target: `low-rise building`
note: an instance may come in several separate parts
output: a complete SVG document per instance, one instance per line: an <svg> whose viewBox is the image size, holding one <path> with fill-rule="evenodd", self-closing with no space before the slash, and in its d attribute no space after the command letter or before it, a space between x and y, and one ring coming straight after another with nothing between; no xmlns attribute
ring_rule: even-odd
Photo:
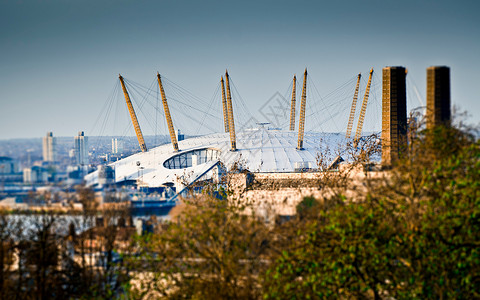
<svg viewBox="0 0 480 300"><path fill-rule="evenodd" d="M28 184L35 183L40 183L47 182L48 180L48 170L42 167L36 166L34 166L30 168L25 168L23 171L23 179L24 183L30 183Z"/></svg>

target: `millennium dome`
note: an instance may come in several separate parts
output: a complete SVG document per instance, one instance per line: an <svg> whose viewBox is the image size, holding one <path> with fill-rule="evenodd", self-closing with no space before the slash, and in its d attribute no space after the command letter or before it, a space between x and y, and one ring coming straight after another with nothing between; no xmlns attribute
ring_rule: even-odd
<svg viewBox="0 0 480 300"><path fill-rule="evenodd" d="M223 117L225 133L214 133L177 141L169 107L161 76L157 73L158 83L171 142L151 149L147 149L124 79L119 75L121 85L140 147L142 151L108 165L114 170L114 179L116 183L135 181L140 186L154 187L169 186L184 187L196 181L218 179L221 173L236 170L245 170L258 173L288 173L318 170L318 157L322 157L323 162L336 164L343 159L345 148L352 127L354 113L350 115L347 134L305 131L307 72L305 68L298 126L298 131L296 125L296 92L295 75L292 85L292 96L290 114L290 130L282 130L278 128L269 128L267 123L258 123L254 128L235 130L232 96L228 72L225 73L225 83L222 76L220 86L222 97ZM373 70L371 70L355 139L359 138L361 133L371 79ZM85 176L86 184L95 184L102 175L98 170ZM358 76L354 105L356 101L360 76ZM193 114L186 119L196 119ZM335 107L340 107L339 102L335 101ZM183 110L176 111L185 114ZM213 115L207 112L205 116ZM206 124L203 120L200 126ZM176 100L180 103L189 103Z"/></svg>
<svg viewBox="0 0 480 300"><path fill-rule="evenodd" d="M341 143L345 141L344 135L328 133L306 133L304 138L303 149L297 150L298 133L292 131L283 131L259 126L258 128L248 129L237 133L236 140L236 151L231 151L230 135L226 133L219 133L186 139L178 142L179 151L174 151L171 143L129 156L109 165L115 170L115 182L135 180L146 186L155 187L176 184L180 181L190 183L199 179L203 180L212 178L215 174L215 167L221 165L229 172L233 168L254 172L269 173L296 172L317 168L317 160L319 153L325 153L325 149L332 149ZM94 174L89 175L92 179Z"/></svg>

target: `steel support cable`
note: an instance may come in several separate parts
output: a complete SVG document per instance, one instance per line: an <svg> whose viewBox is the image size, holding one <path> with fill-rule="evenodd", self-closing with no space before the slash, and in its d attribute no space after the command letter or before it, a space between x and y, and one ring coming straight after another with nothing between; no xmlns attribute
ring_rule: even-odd
<svg viewBox="0 0 480 300"><path fill-rule="evenodd" d="M122 136L122 137L126 137L128 136L127 133L131 131L133 129L134 131L133 126L133 124L131 122L130 120L129 123L128 121L123 131Z"/></svg>
<svg viewBox="0 0 480 300"><path fill-rule="evenodd" d="M407 118L409 117L408 115L408 111L413 107L412 102L413 97L410 90L407 78L405 87L406 93L406 104L407 114Z"/></svg>
<svg viewBox="0 0 480 300"><path fill-rule="evenodd" d="M287 89L283 95L284 98L288 101L289 97L291 100L293 85L293 78L290 82L290 83ZM298 85L297 83L296 86Z"/></svg>
<svg viewBox="0 0 480 300"><path fill-rule="evenodd" d="M314 108L318 106L320 102L325 106L324 100L321 96L316 86L312 77L311 75L310 78L311 83L309 86L309 92L310 98L314 101L309 101L309 111L312 112L308 115L310 116L314 116L314 120L313 121L317 123L321 130L324 130L321 126L320 120L318 118L318 109L316 112ZM317 94L319 98L319 101L315 99ZM315 94L314 92L316 92L316 96ZM329 112L328 109L327 112Z"/></svg>
<svg viewBox="0 0 480 300"><path fill-rule="evenodd" d="M355 78L347 81L340 86L336 88L331 92L328 93L326 97L320 97L323 104L323 108L319 108L319 102L314 99L314 103L309 102L310 106L308 107L313 109L305 117L311 118L312 116L316 116L332 107L338 107L339 110L341 110L341 104L339 107L339 102L342 104L347 102L347 100L350 100L350 97L345 90L345 87L349 85L353 82L355 82ZM339 98L336 98L339 91L344 91L345 96L341 96L341 100L335 102L334 100ZM326 122L322 120L321 122L316 118L319 124L325 124ZM288 125L286 120L282 125L282 127ZM317 95L319 95L318 88L316 91ZM334 98L330 102L329 98ZM336 113L335 113L331 115L336 115ZM328 102L328 104L325 103Z"/></svg>
<svg viewBox="0 0 480 300"><path fill-rule="evenodd" d="M243 108L241 99L234 87L232 80L231 82L231 77L229 77L230 88L230 92L234 114L233 115L236 124L237 124L236 128L237 130L241 128L245 125L248 120L248 117L245 117L245 113L244 108Z"/></svg>
<svg viewBox="0 0 480 300"><path fill-rule="evenodd" d="M109 101L109 104L107 108L106 114L101 125L100 129L99 136L102 136L105 130L107 124L110 117L111 112L112 110L113 104L114 102L112 97L112 101Z"/></svg>
<svg viewBox="0 0 480 300"><path fill-rule="evenodd" d="M332 99L328 98L323 98L323 104L324 104L322 108L316 107L318 109L313 111L315 112L322 112L326 110L334 107L338 109L348 109L348 105L350 104L351 100L351 95L337 95L336 97Z"/></svg>
<svg viewBox="0 0 480 300"><path fill-rule="evenodd" d="M112 107L115 102L116 97L114 94L113 96L110 100L106 108L106 112L101 127L100 125L100 130L98 134L98 137L97 142L95 146L97 148L100 146L102 139L105 133L105 129L108 123L108 121L110 118L110 114L112 110ZM116 89L115 89L114 93L118 92L118 85L115 85Z"/></svg>
<svg viewBox="0 0 480 300"><path fill-rule="evenodd" d="M323 126L321 125L324 124L330 121L331 120L337 119L337 115L338 116L345 112L345 109L340 108L340 105L339 108L335 110L329 112L330 119L326 118L327 119L322 119L322 122L320 122L319 126ZM338 131L339 130L337 125L335 123L336 127L335 129ZM343 127L342 130L344 129ZM349 98L348 100L350 100Z"/></svg>
<svg viewBox="0 0 480 300"><path fill-rule="evenodd" d="M127 110L121 109L120 111L120 107L122 107L123 109L124 99L123 101L119 101L120 95L117 91L117 95L115 97L116 101L115 102L115 110L113 124L111 135L114 139L115 138L121 137L118 135L122 132L120 131L117 132L116 129L119 125L119 116L120 112L124 111L126 114L128 116L128 114ZM117 80L117 86L120 86L120 84ZM128 120L128 118L127 116L126 120Z"/></svg>
<svg viewBox="0 0 480 300"><path fill-rule="evenodd" d="M150 119L143 110L143 107L144 105L147 101L147 95L145 95L142 99L140 105L138 102L135 98L134 94L132 93L130 93L130 98L136 103L138 108L152 129L153 130L155 129L151 123ZM141 95L136 86L137 85L132 85L131 86L130 81L125 81L132 87L131 90L132 90L139 95ZM154 84L153 82L152 85Z"/></svg>
<svg viewBox="0 0 480 300"><path fill-rule="evenodd" d="M145 106L145 103L149 105L153 108L155 113L159 113L163 115L163 113L162 109L157 106L156 101L157 103L156 99L152 100L148 99L150 98L146 98L145 97L144 102L141 103L142 107ZM153 100L153 104L152 102Z"/></svg>
<svg viewBox="0 0 480 300"><path fill-rule="evenodd" d="M190 92L167 78L164 81L171 89L175 95L169 96L173 103L177 102L190 109L204 114L204 119L210 117L216 120L221 119L217 115L213 115L210 111L213 109L210 105L208 112L198 108L198 106L205 107L205 103L201 98L197 97ZM185 114L183 109L179 111L184 115L190 120L193 120L200 124L197 119L190 117L197 113ZM193 106L188 104L181 100L179 100L185 98L191 98L187 101L199 103L200 105ZM175 105L171 106L176 109ZM208 129L212 130L211 127ZM176 97L178 94L178 98Z"/></svg>
<svg viewBox="0 0 480 300"><path fill-rule="evenodd" d="M177 89L173 88L170 85L164 86L168 92L169 105L171 112L171 116L175 115L175 124L181 124L183 129L187 128L187 130L191 129L195 125L191 123L192 119L190 116L197 114L192 111L193 107L192 109L191 105L185 104L181 101L176 98L182 97Z"/></svg>
<svg viewBox="0 0 480 300"><path fill-rule="evenodd" d="M324 119L322 120L316 125L315 124L310 127L313 128L307 131L310 132L315 132L314 128L316 128L315 126L317 126L321 128L322 130L323 126L324 125L331 121L327 119ZM339 110L338 112L334 113L333 116L334 117L335 117L341 113ZM326 132L325 130L324 132Z"/></svg>
<svg viewBox="0 0 480 300"><path fill-rule="evenodd" d="M333 108L344 110L348 110L348 103L351 102L350 95L347 95L346 87L353 81L351 79L348 83L342 84L342 88L336 88L335 91L337 92L330 92L327 97L320 97L322 101L323 107L320 107L318 101L312 110L312 113L317 114L323 114L326 112L332 118L333 114L331 110ZM315 84L313 84L314 88L316 89L316 93L319 95L318 88L317 90ZM332 119L337 130L338 130L338 126L336 122Z"/></svg>
<svg viewBox="0 0 480 300"><path fill-rule="evenodd" d="M217 87L208 107L207 111L210 111L213 104L215 100L218 100L217 97L219 93L220 89L220 83L218 83ZM206 118L207 114L205 113L203 117L200 125L197 129L196 134L195 132L196 136L203 125L204 122Z"/></svg>
<svg viewBox="0 0 480 300"><path fill-rule="evenodd" d="M158 96L157 96L153 104L149 100L149 99L145 97L146 103L147 103L152 106L155 112L155 118L159 113L163 116L164 120L164 126L165 122L166 122L164 112L159 108L157 104L158 102ZM136 85L139 86L150 96L154 93L158 95L158 89L154 88L154 84L155 86L156 80L154 80L150 88L146 88L139 84ZM149 122L150 127L153 127L155 132L157 128L156 124L154 127L149 120L151 118L146 117L148 124ZM145 116L145 112L141 109L142 114ZM170 95L168 99L171 99ZM143 107L143 102L141 106ZM164 128L165 129L166 127L165 125ZM165 135L165 130L164 132Z"/></svg>
<svg viewBox="0 0 480 300"><path fill-rule="evenodd" d="M312 78L311 80L312 84L311 84L319 97L320 97L320 101L323 102L322 99L322 98ZM333 122L333 123L336 128L336 130L338 130L338 126L336 124L335 119L334 121L333 117L327 107L327 112L329 113L330 117ZM325 103L323 103L324 105L325 107Z"/></svg>
<svg viewBox="0 0 480 300"><path fill-rule="evenodd" d="M169 100L172 100L173 102L177 102L183 105L192 109L206 114L217 119L221 119L217 116L212 114L207 111L204 111L186 103L178 99L174 96L169 96Z"/></svg>
<svg viewBox="0 0 480 300"><path fill-rule="evenodd" d="M158 140L157 138L158 134L157 128L158 130L158 113L163 114L158 107L158 89L155 88L156 80L154 79L151 84L148 88L138 83L129 81L128 82L136 87L135 91L140 95L143 94L141 104L140 102L139 108L142 114L145 118L155 134L155 138L154 142L156 145ZM143 108L145 105L146 102L153 107L153 110L154 116L147 116ZM149 119L155 119L155 124L154 122L153 126ZM149 97L153 98L151 102Z"/></svg>
<svg viewBox="0 0 480 300"><path fill-rule="evenodd" d="M189 120L193 121L197 123L197 125L201 123L197 120L197 119L193 117L194 113L190 113L189 110L186 114L185 109L185 107L192 109L193 110L202 112L209 116L216 117L208 112L203 111L197 108L187 104L182 101L178 100L175 96L179 94L180 94L178 89L172 89L168 92L170 93L169 100L175 100L170 102L174 104L175 105L171 105L172 110L177 111L182 115L188 118L186 119ZM179 103L183 105L184 107L178 109L175 103ZM208 129L212 130L211 128ZM189 122L184 122L187 123Z"/></svg>
<svg viewBox="0 0 480 300"><path fill-rule="evenodd" d="M422 95L420 93L414 79L411 75L407 75L409 76L406 76L407 82L407 84L411 84L413 88L417 99L420 105L417 107L424 107L426 104L425 97Z"/></svg>
<svg viewBox="0 0 480 300"><path fill-rule="evenodd" d="M120 83L116 82L103 106L97 118L92 127L90 132L94 132L95 128L96 128L97 124L100 120L104 114L108 106L110 101L114 101L111 99L115 99L115 98L119 84Z"/></svg>
<svg viewBox="0 0 480 300"><path fill-rule="evenodd" d="M412 107L410 110L416 109L416 108L420 107L424 107L425 105L424 97L421 95L415 82L411 76L409 74L407 77L406 75L406 79L407 89L406 87L407 92L407 94L410 90L409 86L412 86L416 98L419 103L419 105L415 106L414 105L412 101L409 101ZM415 97L407 97L407 102L408 100L408 99L412 99Z"/></svg>
<svg viewBox="0 0 480 300"><path fill-rule="evenodd" d="M217 100L220 94L221 86L220 82L219 82L213 96L212 96L207 112L204 113L204 117L202 121L202 126L204 125L203 124L207 118L207 116L214 117L215 121L220 119L223 120L223 108L219 111L217 106L213 103L222 104L222 102ZM214 115L210 114L210 111L215 111L219 114ZM218 117L218 115L221 115L222 117ZM200 131L200 126L199 129Z"/></svg>
<svg viewBox="0 0 480 300"><path fill-rule="evenodd" d="M149 96L154 97L152 96L155 92L155 90L153 88L154 84L155 86L155 81L154 79L149 88L146 88L143 86L134 82L127 80L124 79L126 83L131 86L138 95L138 96L142 97L141 103L142 107L147 100L148 95Z"/></svg>
<svg viewBox="0 0 480 300"><path fill-rule="evenodd" d="M140 106L139 105L140 108L143 107L143 106L147 100L146 100L149 95L149 91L148 89L144 89L144 87L140 85L125 79L124 80L127 85L128 83L128 85L133 92L135 92L130 94L135 97L136 97L134 93L135 93L139 96L137 97L141 97ZM138 101L135 102L138 103Z"/></svg>
<svg viewBox="0 0 480 300"><path fill-rule="evenodd" d="M155 128L154 130L154 124L152 124L150 119L151 119L145 112L142 108L143 108L145 102L138 104L138 103L133 96L131 98L137 105L138 109L143 116L146 121L150 127L154 132Z"/></svg>
<svg viewBox="0 0 480 300"><path fill-rule="evenodd" d="M310 113L313 114L319 112L323 112L328 109L333 107L334 108L342 109L346 108L345 104L346 102L351 100L350 98L344 97L342 99L338 100L335 102L332 101L331 103L327 104L324 103L324 107ZM342 106L338 104L344 104L345 107L339 107Z"/></svg>
<svg viewBox="0 0 480 300"><path fill-rule="evenodd" d="M152 104L148 99L149 98L145 98L146 102L147 103L151 105L154 109L156 113L156 116L159 112L165 119L165 117L162 110L157 107L156 108L156 104ZM126 137L128 132L131 130L132 126L131 122L127 122L127 126L124 129L122 135L124 137ZM128 111L126 111L127 118L128 120ZM143 115L145 115L142 109L141 111ZM155 79L152 84L152 85L155 84ZM136 100L134 98L135 103L137 104ZM146 118L148 123L149 118ZM164 134L165 136L165 132L164 130ZM139 92L137 91L136 91L137 93ZM166 128L165 125L164 128ZM150 125L151 127L151 124Z"/></svg>
<svg viewBox="0 0 480 300"><path fill-rule="evenodd" d="M130 80L124 78L125 82L129 84L128 85L136 88L138 94L141 95L143 96L141 97L152 96L155 94L156 90L154 87L155 83L155 81L154 79L149 87L144 86L141 84L134 81ZM139 91L139 90L143 92L141 94Z"/></svg>
<svg viewBox="0 0 480 300"><path fill-rule="evenodd" d="M209 103L205 100L193 94L193 93L179 85L174 82L163 76L162 75L162 79L166 84L171 86L176 89L180 92L190 97L192 101L197 102L202 106L204 106Z"/></svg>
<svg viewBox="0 0 480 300"><path fill-rule="evenodd" d="M101 125L100 123L100 128L98 133L97 136L102 136L103 134L106 121L107 120L108 120L111 108L111 106L113 102L110 98L106 107L105 115L104 113L103 115L103 119ZM100 144L100 138L96 140L96 142L95 147L98 148ZM92 130L91 135L93 135L93 131Z"/></svg>
<svg viewBox="0 0 480 300"><path fill-rule="evenodd" d="M150 119L154 119L149 117L142 108L145 106L145 103L150 103L148 104L152 105L149 100L147 100L149 95L150 95L152 90L151 88L147 89L145 89L142 85L134 83L130 81L126 82L128 83L134 93L132 93L131 92L133 101L135 102L142 115L143 115L151 129L155 132L154 126L151 122ZM142 99L140 102L136 100L136 96L135 93L140 97L142 97ZM151 85L152 88L154 83L154 81Z"/></svg>
<svg viewBox="0 0 480 300"><path fill-rule="evenodd" d="M326 106L333 109L333 112L338 111L347 112L350 110L351 100L352 102L351 93L349 92L347 97L347 94L339 96L333 101L332 101L330 105ZM349 116L346 113L345 117Z"/></svg>
<svg viewBox="0 0 480 300"><path fill-rule="evenodd" d="M240 103L239 103L237 95L234 90L231 90L231 94L232 100L233 101L232 105L234 109L234 116L236 124L237 124L236 129L239 132L243 128L249 124L247 123L251 120L250 119Z"/></svg>
<svg viewBox="0 0 480 300"><path fill-rule="evenodd" d="M317 110L312 109L307 115L306 113L306 117L309 117L316 116L321 113L332 107L337 108L332 114L332 116L334 116L338 114L337 111L341 111L345 109L344 108L342 105L339 105L339 103L342 104L347 102L348 101L352 100L349 98L344 97L344 98L339 101L336 103L329 103L327 106L325 103L325 107ZM288 121L284 121L284 123L282 123L282 126L288 123ZM312 107L314 107L313 104Z"/></svg>
<svg viewBox="0 0 480 300"><path fill-rule="evenodd" d="M162 79L165 84L169 85L185 94L189 95L189 96L198 101L202 103L206 103L206 101L205 101L191 92L185 88L184 88L178 84L171 80L169 78L162 75Z"/></svg>
<svg viewBox="0 0 480 300"><path fill-rule="evenodd" d="M176 105L176 103L178 103L184 106L192 109L198 106L204 107L207 104L198 105L193 99L189 99L183 92L174 86L172 85L167 81L164 82L162 81L164 88L168 94L169 103L173 104L171 105Z"/></svg>
<svg viewBox="0 0 480 300"><path fill-rule="evenodd" d="M174 107L172 107L172 110L176 110L177 111L181 114L192 120L198 124L201 122L195 118L194 118L192 114L185 113L184 111L180 109L178 110ZM204 126L213 132L217 131L216 130L209 126Z"/></svg>
<svg viewBox="0 0 480 300"><path fill-rule="evenodd" d="M232 81L230 76L229 75L230 94L232 102L233 110L233 115L232 115L237 126L235 126L237 131L240 131L242 127L246 125L249 120L248 113L245 109L244 105L243 100L234 85ZM227 95L228 97L228 93L227 91Z"/></svg>
<svg viewBox="0 0 480 300"><path fill-rule="evenodd" d="M113 124L112 133L114 135L119 133L115 132L116 129L118 125L119 120L118 122L120 111L127 112L125 109L120 110L120 107L124 108L125 100L121 101L119 101L119 99L120 95L118 93L115 98L116 100L114 120ZM117 80L117 86L120 86L120 84Z"/></svg>
<svg viewBox="0 0 480 300"><path fill-rule="evenodd" d="M238 96L238 99L240 99L240 105L242 108L242 112L246 121L245 122L249 120L252 116L252 115L249 110L247 106L245 101L244 100L241 96L235 85L233 85L234 89L234 94Z"/></svg>
<svg viewBox="0 0 480 300"><path fill-rule="evenodd" d="M310 96L309 97L310 101L306 102L308 103L309 111L314 111L312 107L312 105L315 105L316 101L316 99L314 94L312 91L312 86L315 91L316 89L313 79L309 73L310 77L310 83L307 88L307 91ZM317 124L321 125L320 124L317 114L314 114L314 123L316 119ZM318 95L321 102L323 102L323 100L317 89L317 95ZM320 127L322 126L319 126L322 131L324 129Z"/></svg>
<svg viewBox="0 0 480 300"><path fill-rule="evenodd" d="M382 86L379 82L378 79L378 75L377 77L375 72L373 75L371 86L369 101L368 105L370 108L368 112L367 110L367 115L366 119L373 121L371 122L367 122L368 125L372 127L372 132L376 132L375 125L376 124L381 124L381 113L379 113L379 111L381 112L381 107L382 103L378 101L378 87L382 88ZM371 116L373 113L373 117ZM376 121L380 120L380 122Z"/></svg>
<svg viewBox="0 0 480 300"><path fill-rule="evenodd" d="M193 116L198 114L194 112L192 107L188 105L183 105L183 103L179 106L180 101L171 101L172 105L170 105L172 111L176 116L176 123L181 125L185 130L185 127L188 131L193 132L195 126L196 128L200 122L196 121L196 120ZM177 100L177 95L178 91L172 90L168 99ZM198 122L197 126L194 125Z"/></svg>
<svg viewBox="0 0 480 300"><path fill-rule="evenodd" d="M345 98L345 93L341 93L337 92L337 93L331 95L327 97L321 97L323 102L322 101L323 107L328 106L334 105L339 98Z"/></svg>
<svg viewBox="0 0 480 300"><path fill-rule="evenodd" d="M241 96L241 95L238 90L234 82L230 76L229 80L230 79L231 86L233 86L234 93L238 96L239 101L243 108L247 118L251 118L252 116L252 115L248 109L244 100Z"/></svg>
<svg viewBox="0 0 480 300"><path fill-rule="evenodd" d="M165 115L162 109L158 108L158 107L156 104L152 104L151 102L147 100L146 103L147 103L153 107L156 112L156 113L160 113L163 117L165 120ZM169 95L168 99L170 100L174 99L175 100L175 97L172 97ZM193 107L187 104L185 104L182 102L180 103L182 103L186 106L193 108ZM169 93L170 94L173 92L175 93L175 91L170 90ZM175 106L173 105L168 105L170 106L175 109ZM176 101L171 101L170 102L169 104L173 102L175 102ZM155 84L155 80L152 84L152 85ZM176 102L180 102L181 101L177 101ZM181 109L180 111L182 111ZM162 79L163 81L163 78Z"/></svg>
<svg viewBox="0 0 480 300"><path fill-rule="evenodd" d="M332 98L337 95L338 92L341 91L345 91L346 87L351 85L354 82L356 82L355 76L354 78L350 79L331 91L323 97L319 97L323 100ZM318 92L318 90L317 89L317 94L320 95Z"/></svg>
<svg viewBox="0 0 480 300"><path fill-rule="evenodd" d="M187 113L185 107L183 108L178 108L177 106L173 105L172 104L172 109L177 110L182 113L182 115L186 116L187 118L187 120L191 120L196 122L198 124L202 123L192 116L197 114L194 111L193 113L187 110ZM217 117L208 113L204 113L214 118ZM197 110L195 108L188 106L186 106L193 110ZM219 119L218 117L217 120ZM188 124L188 121L187 122Z"/></svg>
<svg viewBox="0 0 480 300"><path fill-rule="evenodd" d="M291 97L292 90L293 86L293 78L290 82L290 83L285 92L282 96L287 100Z"/></svg>
<svg viewBox="0 0 480 300"><path fill-rule="evenodd" d="M108 104L105 117L104 118L101 126L100 131L98 135L99 137L102 137L104 134L105 129L111 114L113 103L115 103L115 97L112 97L108 102ZM98 138L97 141L96 147L97 149L100 145L100 142L101 138Z"/></svg>
<svg viewBox="0 0 480 300"><path fill-rule="evenodd" d="M341 90L343 91L348 85L348 88L351 84L356 83L357 76L355 76L353 77L347 81L343 83L339 86L324 96L324 98L327 98Z"/></svg>
<svg viewBox="0 0 480 300"><path fill-rule="evenodd" d="M155 107L155 141L155 145L156 145L160 144L158 142L157 136L158 138L158 113L159 93L159 89L156 89Z"/></svg>
<svg viewBox="0 0 480 300"><path fill-rule="evenodd" d="M134 100L137 105L138 109L141 110L145 117L145 112L142 111L144 106L146 102L154 107L147 98L148 94L142 94L136 86L132 86L131 90L133 90L139 97L143 97L142 98L140 101L140 103L135 99ZM134 93L132 93L134 99L135 97L136 98Z"/></svg>
<svg viewBox="0 0 480 300"><path fill-rule="evenodd" d="M321 122L319 121L324 119L318 119L317 114L317 112L311 112L307 115L306 113L306 118L316 117L315 118L316 120L322 124L326 122ZM284 121L281 123L280 124L282 128L287 126L289 122L290 121ZM314 121L314 125L316 124Z"/></svg>

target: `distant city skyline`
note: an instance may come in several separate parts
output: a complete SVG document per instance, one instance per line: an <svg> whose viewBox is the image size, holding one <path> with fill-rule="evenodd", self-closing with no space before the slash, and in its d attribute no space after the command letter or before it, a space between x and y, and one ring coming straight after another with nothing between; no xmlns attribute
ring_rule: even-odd
<svg viewBox="0 0 480 300"><path fill-rule="evenodd" d="M146 86L151 85L157 71L209 103L215 93L221 75L228 69L245 104L258 120L263 121L260 109L276 92L284 93L295 73L300 83L304 68L308 67L311 82L323 97L360 73L365 77L372 66L376 73L376 93L381 98L381 69L386 66L403 66L408 69L407 82L419 87L407 97L414 98L418 92L425 102L426 67L445 64L451 68L451 103L470 114L469 122L480 124L480 103L478 96L480 61L480 19L477 15L480 8L478 1L382 1L378 0L356 1L250 1L153 1L113 0L76 2L55 0L32 1L0 1L0 87L1 93L0 126L0 139L42 137L49 131L56 136L75 136L78 131L84 131L86 136L102 134L102 124L94 127L118 80L118 74ZM107 135L116 134L134 135L133 129L125 130L128 120L126 106L118 106L118 132L103 132ZM174 126L189 135L203 132L189 123L173 111ZM146 123L158 120L145 120L141 114L139 120L145 135L156 134ZM322 129L329 131L341 130L343 125L327 122ZM160 119L158 135L168 133ZM211 126L221 130L223 125L221 120Z"/></svg>

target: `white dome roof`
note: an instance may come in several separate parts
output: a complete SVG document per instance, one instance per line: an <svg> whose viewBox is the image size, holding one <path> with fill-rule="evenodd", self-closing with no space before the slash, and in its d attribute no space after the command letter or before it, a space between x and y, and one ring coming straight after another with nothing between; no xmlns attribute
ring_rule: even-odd
<svg viewBox="0 0 480 300"><path fill-rule="evenodd" d="M115 170L116 181L133 180L140 178L143 183L149 186L158 186L168 183L175 183L179 177L188 178L187 181L192 181L200 175L204 173L219 161L229 170L236 163L252 172L293 172L299 168L316 168L318 152L325 153L327 147L332 151L330 159L337 155L332 152L341 144L345 142L344 135L328 133L306 133L304 139L303 150L296 150L298 136L297 132L290 131L270 130L262 127L238 132L236 136L237 151L230 151L230 137L229 133L214 134L187 139L179 142L179 152L174 152L171 143L151 149L147 152L138 153L113 163Z"/></svg>

